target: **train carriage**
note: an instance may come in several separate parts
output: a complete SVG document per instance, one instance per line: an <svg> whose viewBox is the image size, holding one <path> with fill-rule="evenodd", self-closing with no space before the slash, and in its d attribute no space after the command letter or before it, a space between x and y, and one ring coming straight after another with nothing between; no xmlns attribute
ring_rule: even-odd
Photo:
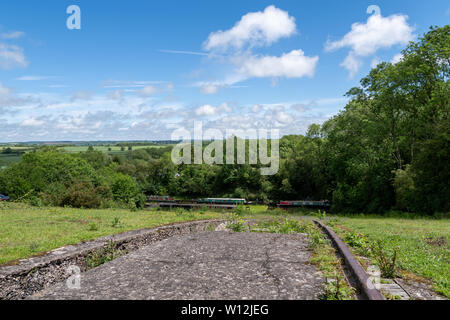
<svg viewBox="0 0 450 320"><path fill-rule="evenodd" d="M316 201L304 200L295 200L293 201L282 201L281 200L277 207L284 208L315 208L322 209L326 210L330 208L330 202L327 200Z"/></svg>
<svg viewBox="0 0 450 320"><path fill-rule="evenodd" d="M208 204L226 204L239 205L243 205L247 202L246 201L245 199L235 198L202 198L204 199L199 199L198 198L197 203Z"/></svg>

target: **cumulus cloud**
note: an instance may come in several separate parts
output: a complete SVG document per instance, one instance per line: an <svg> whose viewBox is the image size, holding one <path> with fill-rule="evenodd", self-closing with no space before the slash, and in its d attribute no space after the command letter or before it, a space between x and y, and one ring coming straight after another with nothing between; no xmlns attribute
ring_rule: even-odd
<svg viewBox="0 0 450 320"><path fill-rule="evenodd" d="M138 91L140 95L146 97L151 95L157 91L157 88L151 85L147 86L146 86Z"/></svg>
<svg viewBox="0 0 450 320"><path fill-rule="evenodd" d="M113 100L120 100L122 97L122 91L120 90L113 90L115 91L110 91L107 96L109 98Z"/></svg>
<svg viewBox="0 0 450 320"><path fill-rule="evenodd" d="M378 66L379 63L380 65L381 61L378 57L376 57L372 59L371 64L370 63L371 68L374 68Z"/></svg>
<svg viewBox="0 0 450 320"><path fill-rule="evenodd" d="M111 92L103 95L96 94L91 100L75 101L70 101L70 97L62 94L46 94L42 93L33 97L36 101L21 101L22 105L2 122L2 133L0 141L63 140L114 140L141 139L145 140L162 139L169 139L173 130L181 126L191 128L192 123L196 118L202 120L205 129L212 128L221 130L232 129L264 129L279 128L282 134L296 134L304 132L310 123L320 123L329 118L330 114L325 114L319 110L313 110L300 114L296 113L294 106L298 104L319 106L334 105L342 100L341 98L318 99L313 101L295 102L283 102L272 104L262 104L242 106L235 112L237 105L229 103L201 105L197 108L188 108L181 102L169 102L163 99L154 101L150 104L136 93L124 95L117 101ZM13 89L0 84L0 103L5 96L9 99L18 98ZM25 98L31 94L21 94L21 98Z"/></svg>
<svg viewBox="0 0 450 320"><path fill-rule="evenodd" d="M352 52L350 52L343 62L340 65L348 70L350 74L350 77L352 77L357 73L359 69L362 65L362 61Z"/></svg>
<svg viewBox="0 0 450 320"><path fill-rule="evenodd" d="M92 92L84 90L79 91L75 92L73 96L72 95L72 100L87 100L91 99L92 95Z"/></svg>
<svg viewBox="0 0 450 320"><path fill-rule="evenodd" d="M256 104L251 107L251 111L254 113L258 113L261 109L261 106L257 104Z"/></svg>
<svg viewBox="0 0 450 320"><path fill-rule="evenodd" d="M403 54L399 53L400 54L397 54L392 58L391 63L394 64L395 64L403 60L404 57Z"/></svg>
<svg viewBox="0 0 450 320"><path fill-rule="evenodd" d="M317 56L313 57L307 57L302 50L293 50L292 52L286 53L279 57L273 56L265 56L261 57L253 56L242 60L241 64L238 71L250 78L253 77L275 77L298 78L305 76L313 76L319 58Z"/></svg>
<svg viewBox="0 0 450 320"><path fill-rule="evenodd" d="M349 70L351 77L357 72L362 64L361 57L366 57L374 54L380 49L390 48L395 45L406 45L410 41L414 39L414 28L407 23L408 16L404 15L393 15L385 17L378 14L374 14L369 17L366 23L356 23L352 24L351 31L346 34L342 39L335 41L327 41L325 48L326 51L331 51L347 47L351 49L347 57L341 65Z"/></svg>
<svg viewBox="0 0 450 320"><path fill-rule="evenodd" d="M252 52L256 46L269 46L281 39L293 36L297 31L294 17L290 16L288 12L271 5L267 7L262 11L246 13L230 30L212 32L204 43L203 48L212 53L208 58L213 59L218 57L217 62L229 64L233 69L225 75L223 80L206 82L200 85L200 91L205 94L216 94L221 88L228 87L251 78L272 78L272 85L277 85L279 78L300 78L306 76L312 77L319 59L318 56L308 56L300 49L290 51L279 56L256 54ZM214 54L220 50L223 54L219 56Z"/></svg>
<svg viewBox="0 0 450 320"><path fill-rule="evenodd" d="M37 127L42 126L45 122L42 120L38 120L34 118L27 118L29 119L25 119L20 125L20 126L33 127Z"/></svg>
<svg viewBox="0 0 450 320"><path fill-rule="evenodd" d="M196 115L201 116L210 115L214 115L216 112L216 108L212 106L207 104L199 107L195 110Z"/></svg>
<svg viewBox="0 0 450 320"><path fill-rule="evenodd" d="M223 113L228 113L232 111L231 107L229 107L227 103L223 103L217 107L212 106L208 104L204 105L201 106L195 109L195 114L198 116L214 116Z"/></svg>
<svg viewBox="0 0 450 320"><path fill-rule="evenodd" d="M18 47L18 46L0 43L0 68L5 69L11 69L15 67L27 67L28 63L23 52L22 48Z"/></svg>
<svg viewBox="0 0 450 320"><path fill-rule="evenodd" d="M3 85L4 84L0 83L0 97L10 95L12 93L12 89Z"/></svg>
<svg viewBox="0 0 450 320"><path fill-rule="evenodd" d="M254 46L269 45L284 37L288 37L296 33L296 29L295 18L291 17L288 13L272 5L265 8L264 12L251 12L243 16L231 29L224 31L219 31L211 33L203 45L206 50L226 50L230 48L235 49L241 49L246 46Z"/></svg>
<svg viewBox="0 0 450 320"><path fill-rule="evenodd" d="M299 103L291 105L291 108L296 111L300 113L305 112L309 110L310 110L310 106L314 104L314 102L308 104L300 103Z"/></svg>
<svg viewBox="0 0 450 320"><path fill-rule="evenodd" d="M209 84L205 84L200 87L201 94L202 93L208 95L217 93L218 92L220 87L219 85Z"/></svg>
<svg viewBox="0 0 450 320"><path fill-rule="evenodd" d="M8 108L1 111L6 112L12 112L15 108L23 106L29 104L38 104L40 100L30 95L20 95L15 92L14 89L3 85L4 84L0 83L0 107L4 107Z"/></svg>
<svg viewBox="0 0 450 320"><path fill-rule="evenodd" d="M286 125L292 123L293 119L293 117L289 114L281 110L274 112L273 118L276 120L276 126L278 127Z"/></svg>

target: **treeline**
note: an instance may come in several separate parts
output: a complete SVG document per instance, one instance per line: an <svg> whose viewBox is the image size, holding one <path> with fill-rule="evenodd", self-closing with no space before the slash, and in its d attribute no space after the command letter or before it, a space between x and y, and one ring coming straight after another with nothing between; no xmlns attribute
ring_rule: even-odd
<svg viewBox="0 0 450 320"><path fill-rule="evenodd" d="M449 104L450 26L440 28L433 28L415 43L411 43L403 52L403 59L396 64L381 63L362 79L360 87L349 89L350 101L340 113L321 125L311 125L306 135L290 135L280 139L280 168L275 176L261 176L258 165L202 165L172 164L170 153L171 147L130 150L124 155L110 155L92 150L77 154L67 154L52 148L45 148L37 152L25 154L20 162L0 171L0 191L13 198L49 205L84 207L101 207L120 206L141 207L145 200L144 194L169 195L188 198L203 197L236 197L264 201L303 199L330 199L334 212L381 213L391 209L423 213L448 212L450 195L448 166L449 160Z"/></svg>

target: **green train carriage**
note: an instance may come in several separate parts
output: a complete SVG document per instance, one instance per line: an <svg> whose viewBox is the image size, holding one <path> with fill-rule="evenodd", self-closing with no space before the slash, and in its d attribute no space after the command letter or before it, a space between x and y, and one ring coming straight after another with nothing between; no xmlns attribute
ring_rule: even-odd
<svg viewBox="0 0 450 320"><path fill-rule="evenodd" d="M246 201L245 199L235 198L202 198L204 199L199 199L198 198L197 203L212 204L224 204L239 205L243 205L247 202Z"/></svg>

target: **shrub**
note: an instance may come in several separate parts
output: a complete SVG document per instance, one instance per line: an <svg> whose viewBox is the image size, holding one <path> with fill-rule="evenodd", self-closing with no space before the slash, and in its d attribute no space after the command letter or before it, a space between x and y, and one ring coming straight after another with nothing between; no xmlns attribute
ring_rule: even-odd
<svg viewBox="0 0 450 320"><path fill-rule="evenodd" d="M237 205L235 209L234 208L234 213L239 216L240 216L244 215L246 208L245 210L245 206L241 205Z"/></svg>
<svg viewBox="0 0 450 320"><path fill-rule="evenodd" d="M112 194L114 199L123 203L128 204L134 204L136 205L142 201L142 196L140 193L138 186L136 182L132 177L122 174L116 174L114 181L111 187Z"/></svg>
<svg viewBox="0 0 450 320"><path fill-rule="evenodd" d="M76 181L69 186L66 190L65 194L60 205L73 207L80 208L99 208L102 203L102 199L101 195L102 187L94 187L91 182L81 181Z"/></svg>
<svg viewBox="0 0 450 320"><path fill-rule="evenodd" d="M394 278L396 274L397 250L394 250L393 254L388 254L383 247L382 241L378 240L377 243L372 245L372 251L379 266L381 271L381 276L387 278Z"/></svg>
<svg viewBox="0 0 450 320"><path fill-rule="evenodd" d="M411 205L413 204L415 191L413 174L412 174L410 165L406 165L404 170L400 169L396 170L393 184L395 189L396 199L396 207L401 210L411 210Z"/></svg>

